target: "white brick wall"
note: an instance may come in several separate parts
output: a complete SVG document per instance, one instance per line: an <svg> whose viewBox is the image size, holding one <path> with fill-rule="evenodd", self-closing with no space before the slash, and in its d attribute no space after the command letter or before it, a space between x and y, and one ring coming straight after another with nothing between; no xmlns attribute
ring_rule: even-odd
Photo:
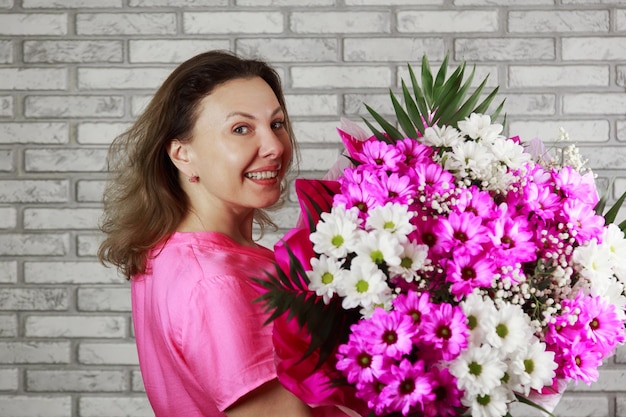
<svg viewBox="0 0 626 417"><path fill-rule="evenodd" d="M365 114L364 101L385 114L393 113L386 90L400 86L400 78L407 77L406 61L417 65L425 52L435 66L449 50L454 64L463 59L476 66L478 80L490 73L488 86L500 85L502 96L507 96L508 131L525 139L539 136L547 140L555 138L561 125L578 141L603 187L615 176L612 199L626 190L626 0L4 0L0 0L0 416L72 416L152 416L141 381L130 319L129 285L113 270L102 267L94 258L101 236L97 230L108 143L130 125L144 107L155 88L179 62L207 49L231 49L245 55L260 56L275 64L285 83L287 101L301 147L303 176L319 178L336 159L341 145L334 129L342 116L358 121ZM570 388L557 409L558 416L626 417L626 348L622 348L603 368L600 382ZM293 199L276 218L282 231L267 234L261 242L270 245L297 220L297 208ZM513 411L515 416L539 416L533 410L521 405Z"/></svg>

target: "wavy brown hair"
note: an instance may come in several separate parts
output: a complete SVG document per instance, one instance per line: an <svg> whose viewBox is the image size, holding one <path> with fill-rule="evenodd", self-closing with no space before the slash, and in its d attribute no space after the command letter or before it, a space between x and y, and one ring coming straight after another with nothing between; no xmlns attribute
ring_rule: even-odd
<svg viewBox="0 0 626 417"><path fill-rule="evenodd" d="M188 141L198 116L199 103L219 85L231 80L260 77L272 88L285 115L285 126L295 150L296 146L286 107L280 79L276 71L263 61L252 59L244 59L225 51L209 51L189 59L174 70L157 91L143 113L129 129L114 140L110 147L107 162L111 177L104 191L104 213L99 227L106 235L98 251L98 258L102 263L115 265L126 278L145 272L148 254L153 247L173 233L189 210L189 200L181 185L177 169L168 157L167 146L174 139ZM262 230L269 225L274 226L266 212L257 209L254 220Z"/></svg>

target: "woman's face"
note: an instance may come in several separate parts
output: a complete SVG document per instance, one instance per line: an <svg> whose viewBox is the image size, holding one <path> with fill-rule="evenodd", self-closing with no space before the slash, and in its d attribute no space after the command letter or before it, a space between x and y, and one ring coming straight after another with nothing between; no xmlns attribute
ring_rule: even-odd
<svg viewBox="0 0 626 417"><path fill-rule="evenodd" d="M260 77L245 79L234 79L218 86L199 103L198 117L192 132L192 140L188 143L189 157L195 174L199 176L199 182L192 185L202 187L203 196L214 208L241 210L239 209L263 208L273 205L280 198L281 190L280 184L288 168L292 154L292 147L289 136L284 124L285 117L281 107L271 87Z"/></svg>

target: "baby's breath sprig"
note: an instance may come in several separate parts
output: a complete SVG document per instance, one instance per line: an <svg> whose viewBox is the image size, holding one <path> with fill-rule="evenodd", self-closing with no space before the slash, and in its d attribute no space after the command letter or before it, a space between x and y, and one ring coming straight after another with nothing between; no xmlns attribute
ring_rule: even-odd
<svg viewBox="0 0 626 417"><path fill-rule="evenodd" d="M566 166L569 166L579 173L583 174L592 171L588 166L587 168L588 159L583 158L578 148L575 144L561 145L564 143L570 141L570 137L566 130L562 127L560 127L558 136L551 146L545 150L542 154L538 156L536 162L545 167L562 168Z"/></svg>

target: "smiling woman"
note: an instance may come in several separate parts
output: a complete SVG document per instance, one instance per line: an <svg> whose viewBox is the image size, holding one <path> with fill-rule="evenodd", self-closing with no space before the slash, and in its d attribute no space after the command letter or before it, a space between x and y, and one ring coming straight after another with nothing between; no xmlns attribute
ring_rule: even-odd
<svg viewBox="0 0 626 417"><path fill-rule="evenodd" d="M292 147L289 134L285 126L285 113L269 84L259 77L230 80L218 86L199 103L196 123L191 133L191 140L174 138L168 145L168 154L182 176L199 179L194 182L182 182L184 190L190 199L192 209L179 226L179 231L199 231L210 230L224 233L243 245L252 245L252 220L255 210L273 205L279 199L281 192L281 182L290 164Z"/></svg>
<svg viewBox="0 0 626 417"><path fill-rule="evenodd" d="M197 56L181 64L167 79L157 92L144 113L130 129L113 142L109 155L109 166L112 176L104 194L105 212L101 228L107 235L98 252L101 262L114 265L131 280L133 320L142 375L147 394L156 416L274 416L344 415L338 409L326 407L311 409L283 387L277 380L271 326L263 326L267 317L260 304L252 303L259 295L250 278L272 268L274 257L272 251L255 244L252 234L254 220L262 226L271 223L262 210L277 204L281 199L284 179L292 161L293 136L279 78L273 69L262 61L243 59L226 52L212 51Z"/></svg>

